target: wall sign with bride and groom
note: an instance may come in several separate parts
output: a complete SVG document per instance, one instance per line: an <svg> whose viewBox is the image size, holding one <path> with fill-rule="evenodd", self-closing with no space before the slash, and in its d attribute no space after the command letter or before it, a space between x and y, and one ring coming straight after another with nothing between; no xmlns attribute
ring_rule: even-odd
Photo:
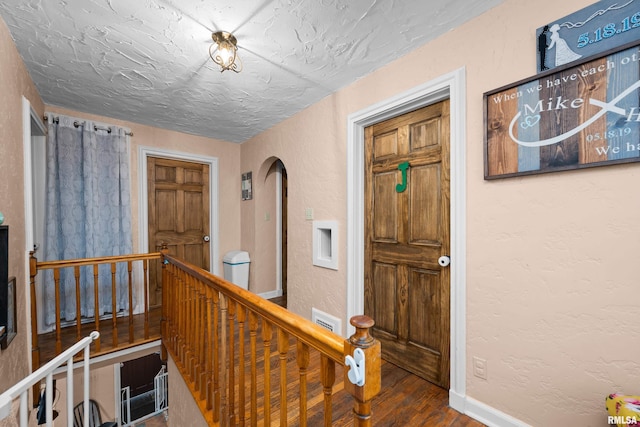
<svg viewBox="0 0 640 427"><path fill-rule="evenodd" d="M532 77L489 92L484 93L485 125L484 145L485 161L485 179L501 178L640 161L640 6L640 0L626 0L622 2L602 1L545 27L538 33L540 45L545 44L546 54L538 57L539 64L545 64L548 69ZM568 38L568 22L573 22L579 34ZM627 40L628 34L634 34L633 41L622 45L616 43Z"/></svg>
<svg viewBox="0 0 640 427"><path fill-rule="evenodd" d="M640 39L640 0L601 0L592 5L556 21L550 23L536 30L537 42L537 71L541 72L561 66L580 59L592 56Z"/></svg>

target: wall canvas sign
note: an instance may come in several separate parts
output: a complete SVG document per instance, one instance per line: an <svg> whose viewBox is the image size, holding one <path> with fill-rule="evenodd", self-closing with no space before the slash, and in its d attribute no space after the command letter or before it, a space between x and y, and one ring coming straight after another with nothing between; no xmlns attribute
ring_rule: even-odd
<svg viewBox="0 0 640 427"><path fill-rule="evenodd" d="M532 78L484 94L485 120L485 179L500 178L640 161L640 45L627 45L604 56L536 75Z"/></svg>
<svg viewBox="0 0 640 427"><path fill-rule="evenodd" d="M640 0L601 0L579 11L539 28L536 32L538 42L537 49L537 60L538 72L548 70L580 59L599 54L615 48L640 39Z"/></svg>

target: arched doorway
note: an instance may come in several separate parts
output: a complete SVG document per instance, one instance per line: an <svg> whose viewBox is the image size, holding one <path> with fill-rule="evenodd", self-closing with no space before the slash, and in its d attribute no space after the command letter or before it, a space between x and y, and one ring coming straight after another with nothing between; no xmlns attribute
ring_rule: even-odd
<svg viewBox="0 0 640 427"><path fill-rule="evenodd" d="M280 267L280 287L282 292L281 299L281 305L286 308L287 304L287 239L288 235L287 231L288 217L288 179L286 169L282 161L278 160L276 163L277 168L280 178L280 195L278 203L280 207L280 211L278 228L280 233L280 237L278 245L280 250L280 259L278 263Z"/></svg>
<svg viewBox="0 0 640 427"><path fill-rule="evenodd" d="M257 184L255 194L255 241L256 247L255 254L256 262L252 264L252 277L260 277L260 283L255 282L257 293L265 298L285 307L287 306L288 236L288 177L285 165L279 158L271 157L262 164L257 177Z"/></svg>

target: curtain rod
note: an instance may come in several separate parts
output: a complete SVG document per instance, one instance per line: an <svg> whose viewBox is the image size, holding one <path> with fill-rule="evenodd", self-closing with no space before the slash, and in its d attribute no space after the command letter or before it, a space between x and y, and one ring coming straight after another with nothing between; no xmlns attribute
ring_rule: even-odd
<svg viewBox="0 0 640 427"><path fill-rule="evenodd" d="M112 131L110 127L100 127L96 125L94 125L94 131L102 130L111 133ZM87 122L81 122L76 120L73 124L76 128L80 127L80 126L85 124ZM57 124L59 123L59 118L54 116L53 121L53 122ZM133 132L125 132L125 134L129 136L133 136ZM44 115L44 120L47 121L49 117L45 116Z"/></svg>

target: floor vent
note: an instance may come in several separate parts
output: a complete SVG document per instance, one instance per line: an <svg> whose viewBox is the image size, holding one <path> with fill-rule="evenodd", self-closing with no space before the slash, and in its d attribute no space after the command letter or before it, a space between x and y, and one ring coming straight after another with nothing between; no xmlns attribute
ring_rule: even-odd
<svg viewBox="0 0 640 427"><path fill-rule="evenodd" d="M312 322L326 329L339 335L341 335L341 320L333 316L312 307Z"/></svg>

